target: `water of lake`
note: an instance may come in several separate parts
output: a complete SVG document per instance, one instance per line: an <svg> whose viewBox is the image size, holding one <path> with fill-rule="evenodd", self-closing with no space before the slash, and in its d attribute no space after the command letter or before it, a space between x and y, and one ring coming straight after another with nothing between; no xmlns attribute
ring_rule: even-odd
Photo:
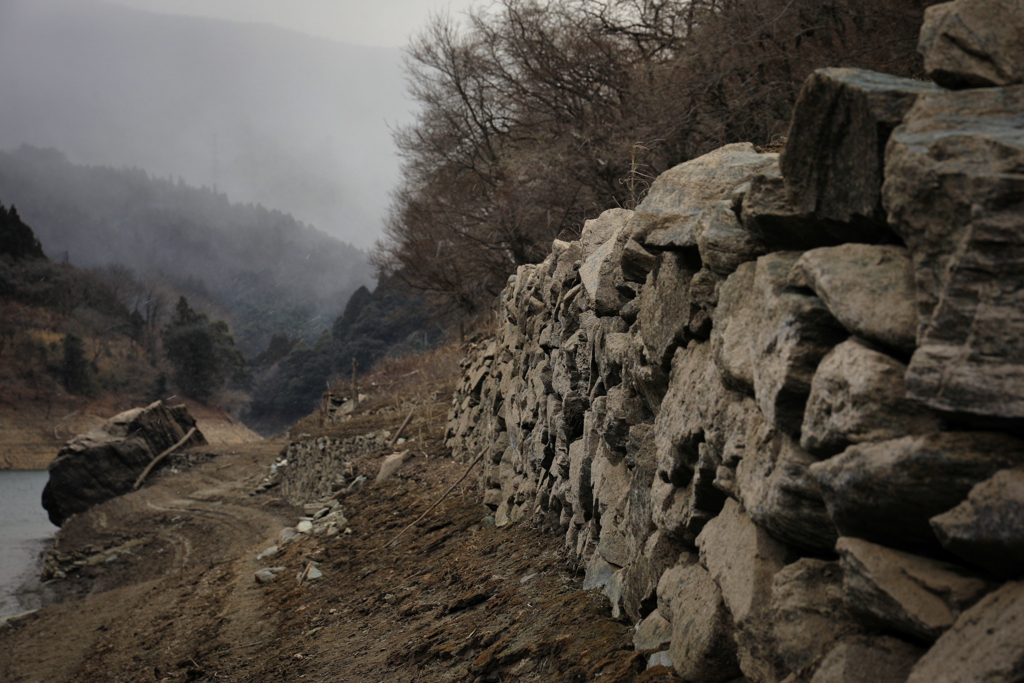
<svg viewBox="0 0 1024 683"><path fill-rule="evenodd" d="M20 600L13 595L19 586L38 577L40 569L40 553L49 545L57 528L49 522L46 512L41 504L41 492L48 478L47 471L0 471L0 617L39 607L35 596L27 595Z"/></svg>

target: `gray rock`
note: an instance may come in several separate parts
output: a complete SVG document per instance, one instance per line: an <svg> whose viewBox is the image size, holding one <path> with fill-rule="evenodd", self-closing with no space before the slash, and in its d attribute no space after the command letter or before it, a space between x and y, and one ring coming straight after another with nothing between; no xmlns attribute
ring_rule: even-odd
<svg viewBox="0 0 1024 683"><path fill-rule="evenodd" d="M740 666L744 675L751 681L777 681L785 667L775 646L771 632L770 607L774 577L785 565L789 557L789 550L764 530L754 524L735 501L728 499L720 515L706 524L697 541L701 563L708 571L721 591L723 600L732 617L735 628Z"/></svg>
<svg viewBox="0 0 1024 683"><path fill-rule="evenodd" d="M800 255L792 252L777 252L758 258L750 297L754 315L747 319L744 332L751 336L751 359L755 399L769 422L792 435L799 434L812 378L820 360L837 344L846 338L847 333L837 322L820 299L789 286L790 271Z"/></svg>
<svg viewBox="0 0 1024 683"><path fill-rule="evenodd" d="M920 404L907 399L904 378L906 366L893 358L870 348L855 338L838 345L822 360L813 378L802 425L800 441L802 447L820 456L831 456L856 443L888 440L904 436L938 432L941 426L940 420Z"/></svg>
<svg viewBox="0 0 1024 683"><path fill-rule="evenodd" d="M752 295L756 264L749 262L741 264L721 285L715 317L715 323L710 336L714 361L723 383L728 389L754 396L753 368L751 358L751 341L755 332L751 324L758 302Z"/></svg>
<svg viewBox="0 0 1024 683"><path fill-rule="evenodd" d="M742 263L754 260L765 253L765 247L744 228L738 219L729 200L710 202L703 210L699 218L697 229L697 244L703 265L718 275L726 276L735 271Z"/></svg>
<svg viewBox="0 0 1024 683"><path fill-rule="evenodd" d="M681 554L690 551L684 550L678 540L659 530L654 530L646 539L640 553L633 557L622 578L623 586L623 610L634 620L640 619L652 598L656 596L656 590L660 580L665 571L676 563ZM646 524L651 524L649 517Z"/></svg>
<svg viewBox="0 0 1024 683"><path fill-rule="evenodd" d="M803 83L794 110L786 146L779 159L788 198L798 212L822 220L821 236L806 235L813 239L832 238L839 242L875 242L886 239L890 234L881 205L883 170L882 152L889 135L921 93L936 90L933 84L860 69L828 68L814 71ZM805 246L818 246L805 241Z"/></svg>
<svg viewBox="0 0 1024 683"><path fill-rule="evenodd" d="M843 636L858 633L861 629L848 613L843 598L842 572L838 563L809 558L803 558L781 569L775 576L772 589L771 616L773 632L782 659L790 670L797 671L805 669L817 661L834 641Z"/></svg>
<svg viewBox="0 0 1024 683"><path fill-rule="evenodd" d="M672 629L672 640L668 651L677 673L686 680L715 682L731 680L740 674L731 620L718 587L706 570L690 558L665 572L658 586L659 610L664 609L670 617Z"/></svg>
<svg viewBox="0 0 1024 683"><path fill-rule="evenodd" d="M657 666L661 666L669 668L673 667L671 657L668 651L660 651L648 656L646 669L650 669Z"/></svg>
<svg viewBox="0 0 1024 683"><path fill-rule="evenodd" d="M888 548L859 539L843 537L838 540L836 549L840 553L843 572L844 597L849 609L880 627L903 633L916 640L933 641L952 625L957 616L991 590L991 584L956 565Z"/></svg>
<svg viewBox="0 0 1024 683"><path fill-rule="evenodd" d="M585 571L584 581L582 586L583 590L591 590L602 589L610 582L618 567L612 565L608 562L598 553L594 553L589 561Z"/></svg>
<svg viewBox="0 0 1024 683"><path fill-rule="evenodd" d="M635 650L640 651L658 650L669 644L672 638L672 624L662 616L659 610L655 609L652 613L636 624L632 641Z"/></svg>
<svg viewBox="0 0 1024 683"><path fill-rule="evenodd" d="M773 428L762 418L750 425L745 449L746 453L736 468L736 484L738 497L751 519L781 541L810 550L831 551L838 536L827 511L816 479L808 473L808 467L817 460L802 449L788 436Z"/></svg>
<svg viewBox="0 0 1024 683"><path fill-rule="evenodd" d="M907 683L1018 683L1021 679L1021 673L1024 669L1024 631L1020 628L1024 620L1024 583L1010 581L961 614L954 624L917 663L911 671Z"/></svg>
<svg viewBox="0 0 1024 683"><path fill-rule="evenodd" d="M1024 129L1020 124L1020 112L1024 106L1024 85L1007 88L941 92L920 97L891 138L886 157L886 181L882 192L891 223L912 252L918 297L918 345L906 377L909 396L952 414L1024 420L1024 289L1019 286L1024 246L1024 221L1020 208L1020 188L1024 182Z"/></svg>
<svg viewBox="0 0 1024 683"><path fill-rule="evenodd" d="M917 327L916 320L914 275L909 253L905 248L891 245L845 244L834 247L823 247L805 252L794 266L794 271L822 300L836 319L851 333L882 345L911 354L915 347Z"/></svg>
<svg viewBox="0 0 1024 683"><path fill-rule="evenodd" d="M906 437L892 441L852 446L841 454L810 466L810 473L817 479L831 518L841 534L870 540L880 544L930 552L940 550L940 545L929 524L929 519L956 506L966 498L972 487L998 471L1024 462L1024 443L1002 433L966 432Z"/></svg>
<svg viewBox="0 0 1024 683"><path fill-rule="evenodd" d="M710 153L679 165L661 174L652 184L646 197L636 209L630 223L633 237L644 246L673 249L698 246L696 231L698 219L706 204L710 202L729 199L735 187L773 166L777 166L776 154L758 154L751 143L739 143L724 146Z"/></svg>
<svg viewBox="0 0 1024 683"><path fill-rule="evenodd" d="M590 241L590 247L584 247L584 256L579 269L580 279L594 311L600 316L617 315L622 306L631 298L625 295L624 280L620 265L623 247L628 237L627 221L633 212L621 209L613 209L604 212L598 219L588 221L584 231ZM598 240L603 238L604 242L597 244Z"/></svg>
<svg viewBox="0 0 1024 683"><path fill-rule="evenodd" d="M257 583L264 584L270 583L276 580L278 574L286 570L288 568L281 566L277 567L273 567L260 569L255 572L255 579Z"/></svg>
<svg viewBox="0 0 1024 683"><path fill-rule="evenodd" d="M42 492L42 504L53 524L60 526L70 515L84 511L97 504L132 491L137 479L154 458L183 438L196 423L184 405L169 407L158 401L143 408L134 408L112 417L95 430L75 437L65 444L48 467L49 478ZM197 430L182 448L206 443L204 436Z"/></svg>
<svg viewBox="0 0 1024 683"><path fill-rule="evenodd" d="M689 264L683 254L667 252L661 255L658 268L650 275L639 297L641 302L638 318L640 329L639 335L643 342L647 358L651 364L667 368L673 352L678 345L683 344L693 336L688 331L689 322L697 309L689 294L689 283L699 269L699 265Z"/></svg>
<svg viewBox="0 0 1024 683"><path fill-rule="evenodd" d="M892 637L859 635L844 638L829 652L809 683L904 683L911 669L923 653L922 649L911 644Z"/></svg>
<svg viewBox="0 0 1024 683"><path fill-rule="evenodd" d="M1013 85L1024 82L1024 41L1020 40L1024 32L1024 11L1017 0L957 0L927 7L918 47L924 58L926 75L943 87L955 89Z"/></svg>
<svg viewBox="0 0 1024 683"><path fill-rule="evenodd" d="M628 239L621 250L621 270L624 278L629 281L642 283L646 281L647 274L653 270L657 263L657 257L645 249L633 239Z"/></svg>
<svg viewBox="0 0 1024 683"><path fill-rule="evenodd" d="M399 453L394 453L385 457L381 464L379 471L375 480L375 484L380 484L389 478L407 461L413 457L411 452L407 450Z"/></svg>
<svg viewBox="0 0 1024 683"><path fill-rule="evenodd" d="M1008 470L1003 470L972 488L967 500L951 510L931 518L930 524L945 549L959 556L970 563L1007 578L1020 577L1024 572L1024 468L1018 467Z"/></svg>
<svg viewBox="0 0 1024 683"><path fill-rule="evenodd" d="M654 425L654 438L658 467L665 481L679 487L687 486L693 476L699 456L699 444L705 440L704 431L709 422L709 415L723 390L717 380L714 364L710 363L711 351L709 344L693 344L677 350L674 357L669 382L669 389Z"/></svg>

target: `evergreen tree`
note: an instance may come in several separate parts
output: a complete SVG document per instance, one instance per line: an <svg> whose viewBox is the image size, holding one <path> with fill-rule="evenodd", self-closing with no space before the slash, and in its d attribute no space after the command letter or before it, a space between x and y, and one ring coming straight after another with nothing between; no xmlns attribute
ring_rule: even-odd
<svg viewBox="0 0 1024 683"><path fill-rule="evenodd" d="M96 384L89 362L85 359L84 342L79 336L72 334L67 334L63 341L63 348L64 354L61 369L61 376L64 387L71 393L93 397L96 393Z"/></svg>
<svg viewBox="0 0 1024 683"><path fill-rule="evenodd" d="M0 255L8 255L17 260L27 258L45 259L46 257L37 238L31 228L22 221L13 203L8 211L0 203Z"/></svg>
<svg viewBox="0 0 1024 683"><path fill-rule="evenodd" d="M211 322L205 314L193 311L183 295L179 300L171 320L162 332L165 354L172 367L172 377L177 388L186 396L204 402L230 378L235 377L241 370L244 364L244 357L236 348L226 323L222 320Z"/></svg>

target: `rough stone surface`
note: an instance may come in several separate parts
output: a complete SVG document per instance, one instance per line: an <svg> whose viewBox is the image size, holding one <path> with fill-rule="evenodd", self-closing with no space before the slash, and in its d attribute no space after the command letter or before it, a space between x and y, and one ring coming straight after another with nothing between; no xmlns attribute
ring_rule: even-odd
<svg viewBox="0 0 1024 683"><path fill-rule="evenodd" d="M660 175L652 184L647 196L636 209L630 224L634 237L644 246L673 249L698 246L696 230L699 216L708 202L730 199L734 188L756 175L777 164L777 154L758 154L751 143L738 143L724 146L713 152L679 165Z"/></svg>
<svg viewBox="0 0 1024 683"><path fill-rule="evenodd" d="M818 481L830 516L841 534L870 540L885 545L933 552L941 548L928 522L931 517L953 508L966 498L972 487L1001 470L1024 462L1024 443L1002 433L967 432L963 433L941 433L852 446L841 454L810 466L810 472Z"/></svg>
<svg viewBox="0 0 1024 683"><path fill-rule="evenodd" d="M918 298L918 348L911 361L906 380L909 395L935 408L959 414L1018 420L1024 419L1024 288L1019 285L1024 262L1024 133L1020 113L1024 107L1024 85L1010 88L963 91L945 91L920 97L901 126L894 131L886 155L886 180L883 191L890 222L912 252Z"/></svg>
<svg viewBox="0 0 1024 683"><path fill-rule="evenodd" d="M911 669L924 652L921 648L895 638L883 636L852 636L843 639L828 653L809 683L904 683Z"/></svg>
<svg viewBox="0 0 1024 683"><path fill-rule="evenodd" d="M594 221L587 221L588 225L594 223L601 225L591 225L589 236L594 249L582 262L579 269L580 278L584 289L598 315L615 315L630 298L625 295L624 279L620 265L624 246L628 237L627 221L633 212L621 209L613 209L603 213ZM597 244L601 236L607 236L603 243Z"/></svg>
<svg viewBox="0 0 1024 683"><path fill-rule="evenodd" d="M786 547L752 522L736 501L728 499L721 514L707 524L697 540L701 563L708 571L721 591L722 597L735 625L740 667L744 675L752 681L772 681L777 679L784 666L771 636L770 606L774 576L785 566L789 551Z"/></svg>
<svg viewBox="0 0 1024 683"><path fill-rule="evenodd" d="M752 520L783 542L811 550L828 551L832 549L838 535L827 511L816 479L807 470L816 460L789 437L773 428L762 418L752 424L747 436L745 455L736 468L736 479L739 499Z"/></svg>
<svg viewBox="0 0 1024 683"><path fill-rule="evenodd" d="M649 283L640 294L640 309L638 317L641 337L647 357L652 364L667 368L675 347L693 337L688 332L688 324L696 308L689 294L689 283L699 268L688 263L684 255L668 252L661 255L656 273L649 276Z"/></svg>
<svg viewBox="0 0 1024 683"><path fill-rule="evenodd" d="M669 655L677 673L685 680L716 682L730 680L740 674L733 637L731 620L718 588L706 570L691 559L665 572L658 586L659 603L667 606L671 617L672 637Z"/></svg>
<svg viewBox="0 0 1024 683"><path fill-rule="evenodd" d="M818 456L833 456L852 444L888 440L904 436L937 432L941 426L940 420L920 404L907 399L904 378L906 366L890 356L877 351L852 338L838 345L822 360L813 378L801 430L800 445Z"/></svg>
<svg viewBox="0 0 1024 683"><path fill-rule="evenodd" d="M972 488L967 500L951 510L931 518L930 523L944 548L972 564L977 565L999 576L1014 578L1024 575L1024 467L1003 470Z"/></svg>
<svg viewBox="0 0 1024 683"><path fill-rule="evenodd" d="M196 423L184 405L169 407L158 401L143 408L135 408L118 414L93 431L75 437L65 444L48 467L49 478L42 493L42 503L52 523L59 526L71 515L131 491L136 480L154 458L181 440ZM183 447L207 443L202 433L197 430Z"/></svg>
<svg viewBox="0 0 1024 683"><path fill-rule="evenodd" d="M755 262L742 263L725 281L720 289L715 322L710 338L715 364L726 387L732 390L754 395L754 379L751 355L751 341L756 331L751 325L758 302L751 294L756 270Z"/></svg>
<svg viewBox="0 0 1024 683"><path fill-rule="evenodd" d="M658 650L670 643L672 639L672 624L662 616L659 610L655 609L652 613L636 624L633 640L634 648L638 651Z"/></svg>
<svg viewBox="0 0 1024 683"><path fill-rule="evenodd" d="M805 252L793 267L801 279L801 283L814 290L840 324L854 335L909 354L915 349L917 326L914 302L916 298L912 262L906 248L889 245L843 244L835 247L823 247Z"/></svg>
<svg viewBox="0 0 1024 683"><path fill-rule="evenodd" d="M888 137L921 93L936 90L934 85L911 79L895 77L861 69L827 68L815 71L804 81L796 102L786 147L779 159L789 199L799 211L826 221L851 225L843 234L842 241L869 242L884 239L889 234L881 204L881 187L883 179L883 151Z"/></svg>
<svg viewBox="0 0 1024 683"><path fill-rule="evenodd" d="M831 348L848 336L818 297L801 292L789 286L790 271L800 255L793 252L777 252L758 258L751 295L755 315L749 324L752 337L750 349L754 391L758 405L770 423L791 434L799 434L812 378L819 362Z"/></svg>
<svg viewBox="0 0 1024 683"><path fill-rule="evenodd" d="M1024 10L1018 0L957 0L929 7L925 12L925 20L921 30L918 49L923 54L926 75L941 86L954 89L1012 85L1024 82L1024 41L1020 40L1024 32Z"/></svg>
<svg viewBox="0 0 1024 683"><path fill-rule="evenodd" d="M860 539L843 537L838 541L836 550L840 553L844 579L844 596L849 609L866 617L881 627L901 632L917 640L932 641L952 625L957 616L991 589L991 585L959 566L876 545Z"/></svg>
<svg viewBox="0 0 1024 683"><path fill-rule="evenodd" d="M842 572L838 563L809 558L803 558L780 570L774 577L771 606L771 621L780 656L790 670L799 671L815 663L834 641L843 636L858 633L861 629L848 612L843 599Z"/></svg>
<svg viewBox="0 0 1024 683"><path fill-rule="evenodd" d="M730 201L711 202L700 215L697 230L697 244L702 262L711 271L721 276L726 276L735 271L742 263L754 260L765 253L765 248L741 225Z"/></svg>
<svg viewBox="0 0 1024 683"><path fill-rule="evenodd" d="M955 623L915 665L906 683L934 683L938 681L945 683L1011 683L1020 681L1024 670L1024 629L1020 628L1024 620L1024 583L1010 582L984 598L971 608L962 613Z"/></svg>

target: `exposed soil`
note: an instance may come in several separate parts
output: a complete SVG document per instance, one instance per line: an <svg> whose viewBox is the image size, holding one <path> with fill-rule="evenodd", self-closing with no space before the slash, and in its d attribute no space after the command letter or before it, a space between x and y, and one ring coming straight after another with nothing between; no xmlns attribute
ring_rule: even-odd
<svg viewBox="0 0 1024 683"><path fill-rule="evenodd" d="M65 394L56 395L51 391L37 391L2 384L0 394L0 470L44 470L65 443L75 435L91 431L114 415L139 405L115 396L107 396L92 400ZM178 397L173 400L174 404L185 403L209 443L215 445L260 441L258 435L220 409Z"/></svg>
<svg viewBox="0 0 1024 683"><path fill-rule="evenodd" d="M631 625L611 619L607 599L581 590L582 573L567 565L556 536L523 524L498 529L489 523L471 476L392 547L379 549L429 507L464 473L467 465L447 459L435 438L385 483L373 484L383 453L367 453L353 462L351 475L368 475L367 483L341 499L348 528L335 536L301 536L268 560L256 558L305 512L274 496L277 489L252 495L286 442L280 440L193 450L194 467L154 478L142 490L108 502L70 520L60 534L58 551L98 557L65 579L45 585L48 597L61 601L0 626L0 679L6 682L211 681L319 681L373 683L380 681L677 681L662 666L644 671L646 656L631 649ZM257 584L254 572L270 565L287 567L273 583ZM324 576L313 580L297 580L312 560Z"/></svg>

